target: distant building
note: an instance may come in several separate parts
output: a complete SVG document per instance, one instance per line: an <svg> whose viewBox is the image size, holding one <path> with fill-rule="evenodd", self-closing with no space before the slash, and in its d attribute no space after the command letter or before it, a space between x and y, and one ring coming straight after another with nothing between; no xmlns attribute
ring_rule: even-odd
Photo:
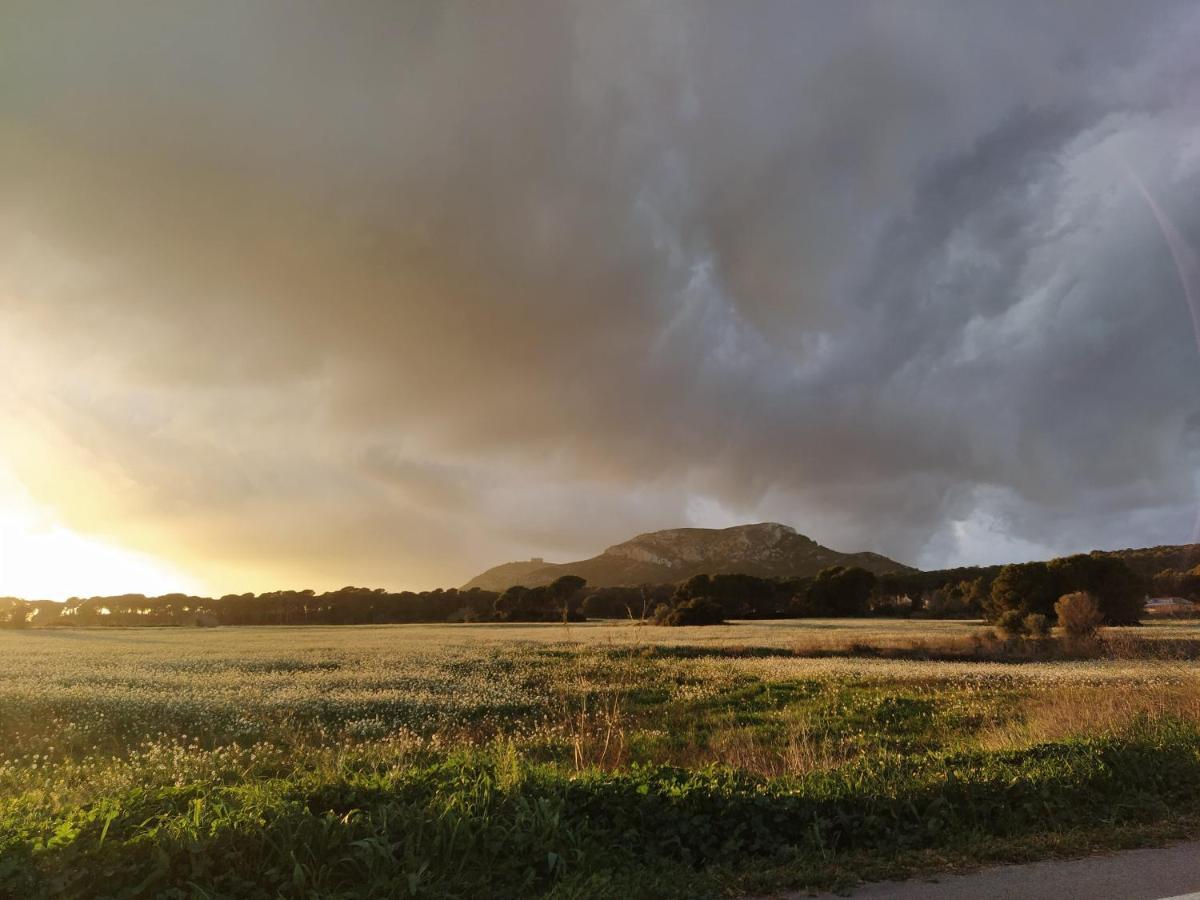
<svg viewBox="0 0 1200 900"><path fill-rule="evenodd" d="M530 561L531 563L540 565L544 563L544 558L540 557L533 557Z"/></svg>
<svg viewBox="0 0 1200 900"><path fill-rule="evenodd" d="M1191 601L1178 597L1161 597L1157 598L1147 598L1145 605L1145 610L1150 615L1185 615L1197 612L1197 605Z"/></svg>

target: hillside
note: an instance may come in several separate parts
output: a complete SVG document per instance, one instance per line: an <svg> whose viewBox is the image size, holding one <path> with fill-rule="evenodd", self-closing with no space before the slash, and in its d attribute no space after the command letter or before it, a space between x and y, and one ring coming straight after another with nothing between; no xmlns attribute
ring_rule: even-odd
<svg viewBox="0 0 1200 900"><path fill-rule="evenodd" d="M811 576L830 566L859 566L877 574L910 568L872 552L842 553L823 546L789 527L775 523L761 523L720 529L684 528L647 533L608 548L598 556L574 562L546 564L538 560L506 563L488 570L465 583L464 589L479 588L499 591L516 584L532 587L548 584L561 575L574 574L584 578L593 587L679 582L697 574L743 573L762 577Z"/></svg>

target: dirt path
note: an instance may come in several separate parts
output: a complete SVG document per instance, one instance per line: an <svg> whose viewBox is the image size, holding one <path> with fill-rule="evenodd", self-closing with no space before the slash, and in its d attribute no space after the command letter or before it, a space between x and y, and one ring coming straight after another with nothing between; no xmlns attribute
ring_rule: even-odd
<svg viewBox="0 0 1200 900"><path fill-rule="evenodd" d="M1200 900L1200 840L1158 849L1135 850L1083 859L998 867L963 875L945 876L935 881L886 882L860 885L849 895L857 900L994 900L1175 900ZM791 894L785 896L791 900L811 895Z"/></svg>

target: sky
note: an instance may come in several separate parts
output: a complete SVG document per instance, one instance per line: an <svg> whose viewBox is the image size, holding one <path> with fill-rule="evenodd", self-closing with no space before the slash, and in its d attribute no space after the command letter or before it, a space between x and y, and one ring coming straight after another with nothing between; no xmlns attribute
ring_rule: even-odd
<svg viewBox="0 0 1200 900"><path fill-rule="evenodd" d="M1191 541L1200 497L1200 358L1183 281L1200 240L1200 14L1195 2L671 2L84 2L6 2L0 17L0 594L54 597L134 591L234 592L361 585L417 589L460 584L491 564L533 556L576 560L645 530L779 520L837 550L873 550L925 568Z"/></svg>

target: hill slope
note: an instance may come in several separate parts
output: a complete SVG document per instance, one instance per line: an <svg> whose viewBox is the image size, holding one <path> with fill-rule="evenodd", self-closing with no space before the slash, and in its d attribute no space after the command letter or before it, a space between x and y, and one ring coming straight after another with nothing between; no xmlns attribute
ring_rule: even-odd
<svg viewBox="0 0 1200 900"><path fill-rule="evenodd" d="M875 552L842 553L826 548L789 527L772 522L718 529L684 528L647 533L610 547L598 556L575 562L548 564L537 561L507 563L488 570L464 584L464 589L502 590L515 584L533 587L548 584L561 575L572 574L585 578L591 587L680 582L697 574L741 573L766 577L807 576L834 565L857 566L879 573L909 569Z"/></svg>

